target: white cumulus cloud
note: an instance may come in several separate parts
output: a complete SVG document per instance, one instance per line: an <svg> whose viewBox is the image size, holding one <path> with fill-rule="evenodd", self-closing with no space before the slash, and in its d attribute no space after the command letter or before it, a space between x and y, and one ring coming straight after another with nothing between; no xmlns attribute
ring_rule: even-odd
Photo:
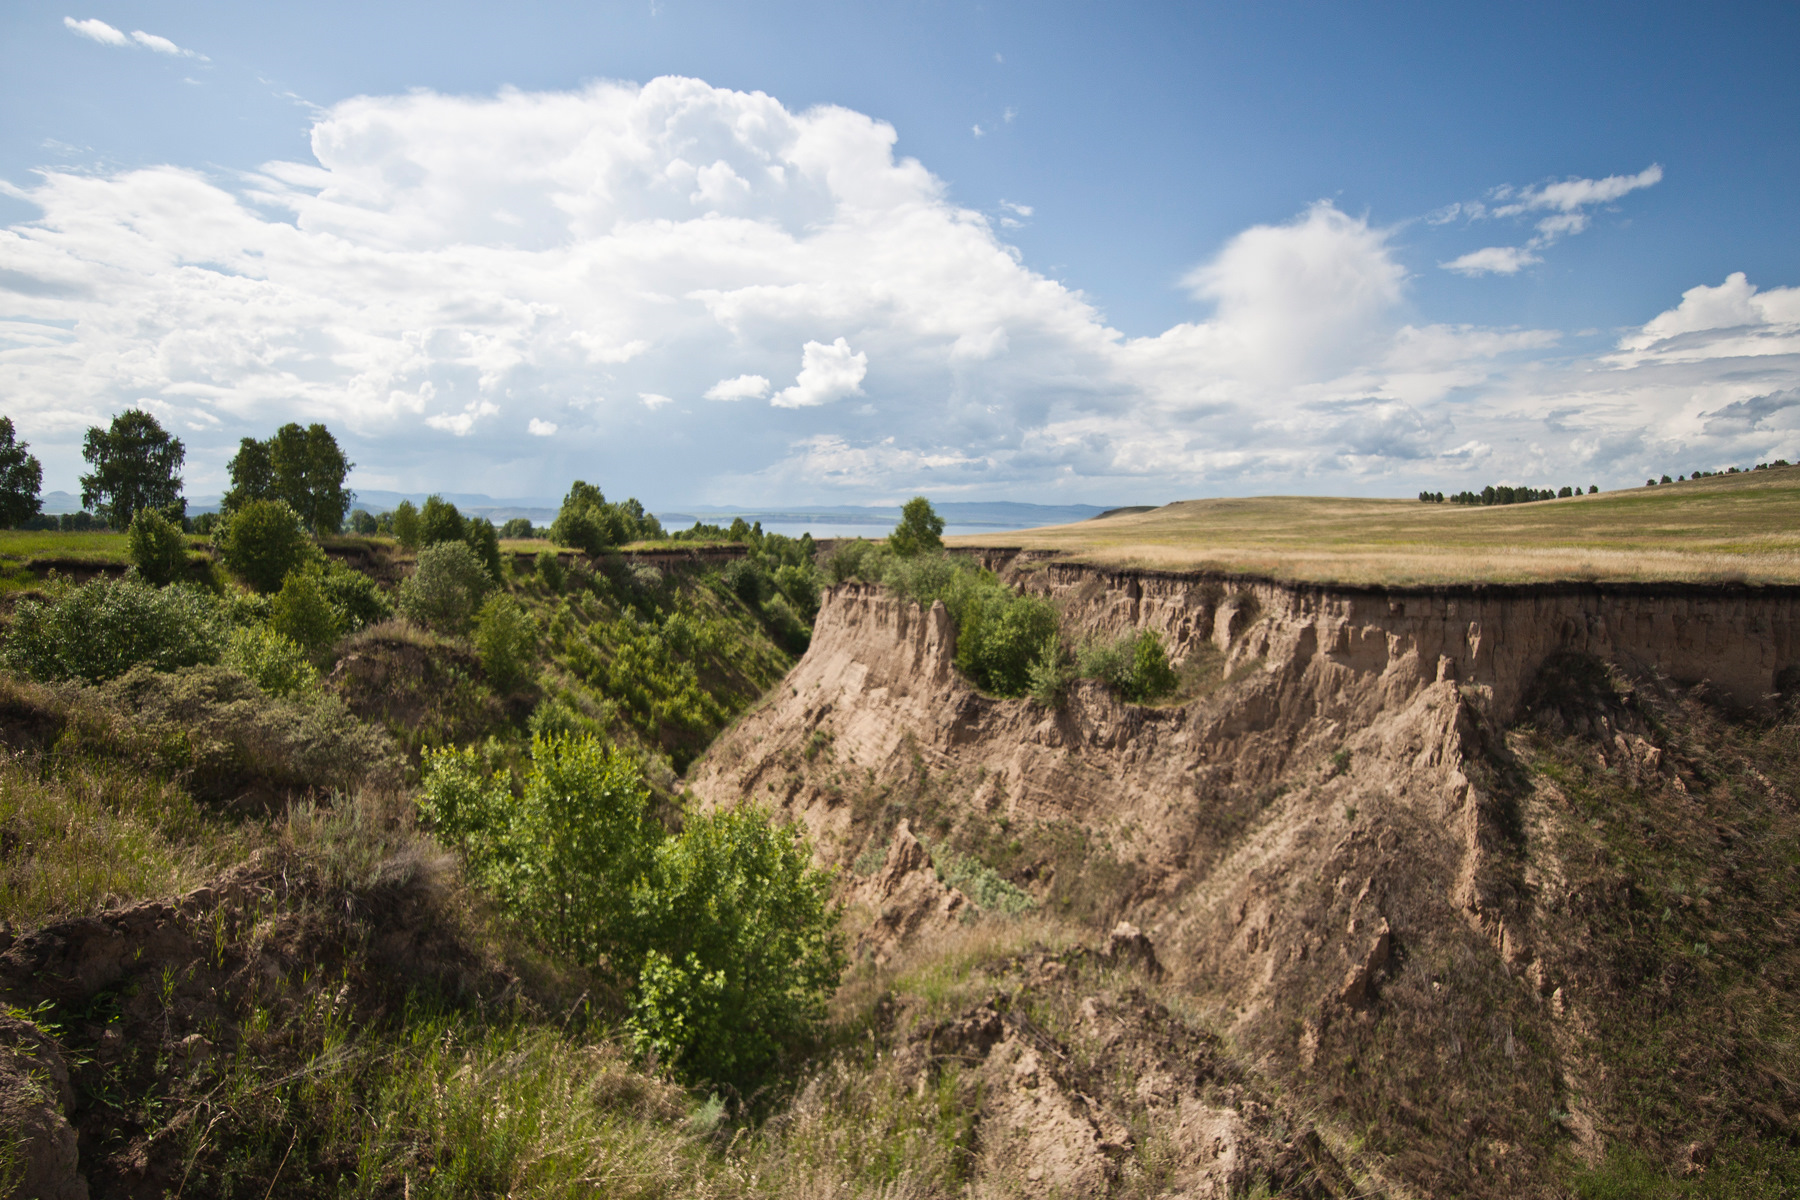
<svg viewBox="0 0 1800 1200"><path fill-rule="evenodd" d="M759 399L769 394L771 382L761 375L746 374L730 379L721 380L710 387L704 394L705 399L717 401L735 401L745 399Z"/></svg>
<svg viewBox="0 0 1800 1200"><path fill-rule="evenodd" d="M794 384L771 397L771 404L776 407L795 408L819 406L862 392L860 385L867 373L868 357L864 352L853 352L845 338L838 337L829 345L810 340L804 344L802 366Z"/></svg>
<svg viewBox="0 0 1800 1200"><path fill-rule="evenodd" d="M37 215L0 230L0 365L9 413L45 464L47 487L74 487L82 430L129 405L146 405L187 434L189 488L216 491L240 436L264 437L286 420L326 421L347 445L361 486L556 496L577 476L656 502L815 502L913 494L1104 500L1272 490L1399 492L1537 475L1644 478L1646 456L1800 458L1786 414L1800 386L1796 290L1730 279L1692 290L1598 356L1561 351L1558 331L1443 324L1416 310L1401 246L1388 228L1324 202L1243 229L1185 275L1194 317L1149 337L1123 335L1079 293L1033 269L1000 237L1030 206L967 210L922 163L896 154L893 127L840 106L791 111L774 97L673 77L560 91L359 96L316 114L309 156L234 176L167 164L104 173L46 169L13 193ZM1588 212L1621 184L1579 190L1548 185L1495 199L1529 222ZM705 397L729 402L683 413L672 397Z"/></svg>

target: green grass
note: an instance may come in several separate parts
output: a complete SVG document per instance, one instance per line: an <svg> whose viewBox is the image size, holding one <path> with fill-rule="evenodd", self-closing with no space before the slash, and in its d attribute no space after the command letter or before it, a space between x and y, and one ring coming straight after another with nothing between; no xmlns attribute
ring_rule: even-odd
<svg viewBox="0 0 1800 1200"><path fill-rule="evenodd" d="M1005 547L1049 551L1100 564L1205 570L1299 581L1402 585L1530 582L1556 580L1800 582L1800 466L1511 506L1474 507L1403 500L1285 496L1181 501L1146 512L1015 533L970 535L947 540L952 547Z"/></svg>
<svg viewBox="0 0 1800 1200"><path fill-rule="evenodd" d="M67 532L40 530L0 530L0 561L23 562L64 560L74 562L122 565L129 562L126 534L111 532Z"/></svg>

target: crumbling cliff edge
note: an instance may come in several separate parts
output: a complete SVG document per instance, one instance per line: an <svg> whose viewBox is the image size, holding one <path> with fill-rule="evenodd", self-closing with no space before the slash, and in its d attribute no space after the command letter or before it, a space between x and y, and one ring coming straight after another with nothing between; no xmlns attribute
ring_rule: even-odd
<svg viewBox="0 0 1800 1200"><path fill-rule="evenodd" d="M979 695L953 668L955 633L948 616L848 583L826 595L809 652L767 703L725 734L689 774L692 790L707 803L767 803L806 823L827 862L877 861L897 822L989 861L1046 908L1105 927L1122 918L1144 929L1163 965L1246 1054L1289 1083L1340 1089L1358 1070L1383 1110L1437 1104L1441 1121L1478 1100L1486 1073L1504 1071L1518 1106L1559 1113L1556 1137L1589 1162L1605 1153L1605 1122L1590 1102L1591 1080L1606 1071L1586 1047L1612 993L1580 972L1582 956L1552 933L1571 902L1560 831L1575 824L1550 785L1521 768L1507 741L1576 664L1730 710L1772 709L1800 671L1800 588L1566 583L1421 589L1341 587L1086 566L998 553L987 564L1059 605L1068 639L1156 628L1177 660L1208 661L1211 673L1181 704L1129 706L1094 683L1076 684L1060 709ZM1609 699L1569 717L1604 769L1638 789L1682 792L1693 783L1651 722ZM1468 1117L1471 1170L1541 1182L1546 1145L1519 1131L1539 1118Z"/></svg>

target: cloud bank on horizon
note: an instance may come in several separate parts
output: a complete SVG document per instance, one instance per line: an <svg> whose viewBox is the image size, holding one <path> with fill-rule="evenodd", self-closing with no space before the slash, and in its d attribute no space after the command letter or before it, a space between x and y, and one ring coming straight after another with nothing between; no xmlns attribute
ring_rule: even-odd
<svg viewBox="0 0 1800 1200"><path fill-rule="evenodd" d="M997 219L958 205L924 164L895 156L893 127L840 106L792 112L773 97L667 77L560 92L355 97L322 112L312 129L313 163L275 162L236 178L171 165L101 174L46 170L32 187L0 186L43 214L0 231L0 369L10 414L46 463L48 487L77 473L52 461L88 427L133 404L151 409L190 443L189 492L210 491L240 436L263 436L285 420L323 420L350 443L362 486L549 495L577 474L654 501L850 502L907 496L1121 501L1246 492L1405 493L1488 482L1625 484L1656 472L1800 456L1800 288L1699 280L1657 317L1598 346L1564 331L1429 322L1410 308L1401 234L1324 202L1240 232L1182 281L1210 314L1149 337L1125 337L1077 292L1029 267L1001 235L1033 208L1012 202ZM1509 188L1427 219L1528 222L1531 237L1441 265L1466 274L1518 272L1585 228L1594 212L1662 179L1655 164L1637 173ZM76 34L130 46L111 25L69 22Z"/></svg>

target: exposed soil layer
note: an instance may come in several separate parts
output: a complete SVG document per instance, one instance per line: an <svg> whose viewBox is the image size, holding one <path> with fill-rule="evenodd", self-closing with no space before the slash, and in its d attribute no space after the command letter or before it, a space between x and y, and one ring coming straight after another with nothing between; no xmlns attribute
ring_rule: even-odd
<svg viewBox="0 0 1800 1200"><path fill-rule="evenodd" d="M956 673L950 618L852 583L826 596L809 652L767 705L740 721L689 774L703 801L771 803L809 825L825 860L870 870L902 821L941 851L977 858L1046 907L1106 927L1123 917L1142 927L1177 986L1212 1013L1245 1062L1312 1105L1339 1138L1367 1147L1390 1177L1427 1195L1561 1195L1569 1172L1627 1145L1673 1170L1696 1168L1691 1147L1792 1133L1800 1094L1751 1064L1780 1043L1763 1023L1800 1017L1776 921L1723 935L1755 939L1776 973L1741 984L1713 957L1695 969L1691 942L1635 944L1641 911L1664 887L1623 843L1597 849L1584 837L1628 808L1635 836L1703 858L1733 846L1737 875L1714 887L1755 891L1758 914L1800 904L1793 780L1774 774L1792 734L1781 698L1800 653L1800 594L1791 589L1571 585L1414 590L1324 588L1005 559L992 564L1059 604L1069 640L1155 628L1190 669L1190 700L1161 707L1128 706L1096 684L1077 684L1059 710L979 695ZM1650 1125L1631 1113L1634 1072L1668 1071L1655 1052L1628 1063L1612 1029L1660 1045L1728 1010L1737 1013L1707 1059L1740 1081L1688 1090L1689 1108ZM1671 972L1660 1006L1637 995L1645 978ZM1554 780L1587 771L1579 802ZM879 912L890 932L912 918Z"/></svg>

